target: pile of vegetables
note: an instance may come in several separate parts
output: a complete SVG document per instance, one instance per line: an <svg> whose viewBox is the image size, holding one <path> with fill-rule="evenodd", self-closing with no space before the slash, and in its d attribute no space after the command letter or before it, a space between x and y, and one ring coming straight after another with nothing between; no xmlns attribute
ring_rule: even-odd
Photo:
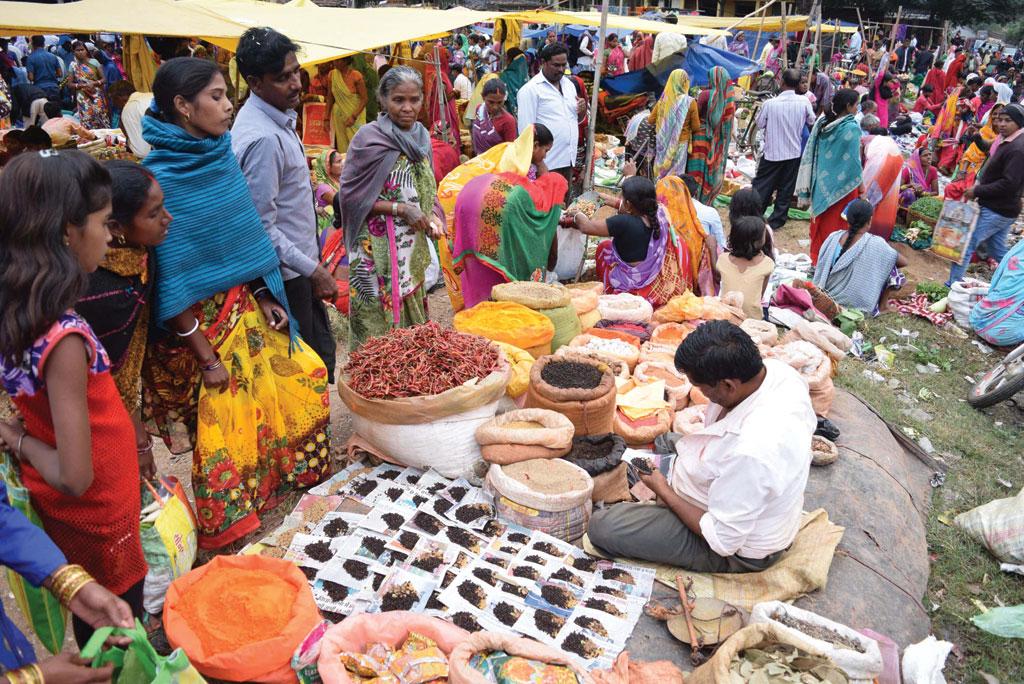
<svg viewBox="0 0 1024 684"><path fill-rule="evenodd" d="M922 282L917 284L916 289L917 293L926 295L930 302L937 302L948 296L950 289L943 284L936 282Z"/></svg>
<svg viewBox="0 0 1024 684"><path fill-rule="evenodd" d="M920 241L930 241L932 237L934 226L922 220L918 219L911 222L904 234L906 241L910 244Z"/></svg>
<svg viewBox="0 0 1024 684"><path fill-rule="evenodd" d="M941 212L943 204L943 199L936 197L926 196L917 200L910 206L910 210L918 213L933 219L937 219Z"/></svg>

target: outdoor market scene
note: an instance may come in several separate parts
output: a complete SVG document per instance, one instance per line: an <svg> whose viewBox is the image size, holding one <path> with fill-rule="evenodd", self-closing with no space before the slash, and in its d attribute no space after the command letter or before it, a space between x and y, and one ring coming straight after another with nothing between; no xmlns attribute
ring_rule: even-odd
<svg viewBox="0 0 1024 684"><path fill-rule="evenodd" d="M1024 681L1024 388L1024 3L699 1L416 4L289 0L0 0L0 566L0 683L21 684L250 682L324 684L1008 683Z"/></svg>

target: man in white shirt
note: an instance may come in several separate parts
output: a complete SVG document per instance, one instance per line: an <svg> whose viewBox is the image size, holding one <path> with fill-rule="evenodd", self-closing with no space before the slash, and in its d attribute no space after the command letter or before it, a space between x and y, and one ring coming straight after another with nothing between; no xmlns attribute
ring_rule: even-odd
<svg viewBox="0 0 1024 684"><path fill-rule="evenodd" d="M687 47L687 40L685 35L671 31L662 31L657 34L655 38L652 55L652 63L655 63L672 55L677 53L684 52ZM667 23L677 24L674 14L666 18Z"/></svg>
<svg viewBox="0 0 1024 684"><path fill-rule="evenodd" d="M152 93L141 93L135 91L129 80L122 80L110 86L109 95L113 111L120 111L119 124L128 141L128 149L140 159L145 158L151 150L150 146L142 137L142 121L153 99Z"/></svg>
<svg viewBox="0 0 1024 684"><path fill-rule="evenodd" d="M473 85L467 74L468 67L464 67L458 71L458 75L453 79L453 88L459 93L459 99L468 100L472 97Z"/></svg>
<svg viewBox="0 0 1024 684"><path fill-rule="evenodd" d="M811 439L817 423L803 378L788 365L772 359L762 361L754 341L736 325L725 321L710 321L691 333L676 350L675 365L710 399L703 429L679 439L668 479L659 471L639 476L664 505L621 503L594 514L587 530L592 543L606 553L673 565L697 572L757 572L772 566L792 543L798 532L811 457Z"/></svg>
<svg viewBox="0 0 1024 684"><path fill-rule="evenodd" d="M520 134L529 126L537 123L546 125L554 137L554 143L544 161L550 171L559 173L571 182L571 173L576 160L579 137L579 115L586 110L586 101L578 97L575 85L565 74L568 63L568 51L564 45L557 43L545 46L540 53L541 71L523 86L517 95L518 115L518 130Z"/></svg>
<svg viewBox="0 0 1024 684"><path fill-rule="evenodd" d="M786 222L794 191L802 153L802 136L806 126L814 125L815 117L811 104L807 97L798 93L803 78L797 69L787 69L782 72L782 93L763 104L756 118L756 124L763 133L764 150L752 185L762 199L765 209L774 202L774 210L768 220L770 227L777 232Z"/></svg>
<svg viewBox="0 0 1024 684"><path fill-rule="evenodd" d="M578 46L579 50L579 54L573 73L578 74L584 72L592 72L594 69L593 50L597 48L595 42L589 31L586 31L580 36Z"/></svg>

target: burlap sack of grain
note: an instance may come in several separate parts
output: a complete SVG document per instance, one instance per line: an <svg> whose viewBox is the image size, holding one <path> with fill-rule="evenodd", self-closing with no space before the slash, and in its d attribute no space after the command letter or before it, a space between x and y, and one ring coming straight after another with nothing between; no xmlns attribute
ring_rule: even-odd
<svg viewBox="0 0 1024 684"><path fill-rule="evenodd" d="M493 494L495 509L499 518L532 529L540 531L568 542L573 542L582 537L586 531L592 511L593 480L584 470L562 459L536 459L503 466L495 464L491 466L485 479L485 488Z"/></svg>
<svg viewBox="0 0 1024 684"><path fill-rule="evenodd" d="M608 365L613 375L617 378L630 379L632 375L629 365L623 361L598 351L581 347L564 346L553 355L562 359L567 354L576 354L586 356L590 358L595 359Z"/></svg>
<svg viewBox="0 0 1024 684"><path fill-rule="evenodd" d="M636 368L633 376L635 380L642 383L661 380L665 382L667 399L673 406L673 411L679 411L689 406L689 396L692 386L686 375L677 370L674 365L658 361L640 362Z"/></svg>
<svg viewBox="0 0 1024 684"><path fill-rule="evenodd" d="M652 332L650 340L652 344L666 347L677 348L686 337L695 329L692 325L681 323L670 322L657 325Z"/></svg>
<svg viewBox="0 0 1024 684"><path fill-rule="evenodd" d="M573 424L562 414L549 410L532 408L512 411L497 416L477 428L476 437L484 460L493 463L504 464L537 458L555 458L565 455L571 450L574 431ZM535 424L543 427L523 427L522 424Z"/></svg>
<svg viewBox="0 0 1024 684"><path fill-rule="evenodd" d="M614 351L607 349L594 348L592 350L627 364L631 372L639 360L640 354L640 345L636 338L626 334L592 327L588 332L577 336L570 341L567 346L574 349L581 348L589 351L591 343L595 339L611 340L624 343L618 346L622 351ZM601 345L598 341L595 345Z"/></svg>
<svg viewBox="0 0 1024 684"><path fill-rule="evenodd" d="M626 463L620 462L616 467L599 475L593 476L594 486L592 497L592 502L609 504L632 500L632 495L629 488Z"/></svg>
<svg viewBox="0 0 1024 684"><path fill-rule="evenodd" d="M823 417L827 417L835 396L834 383L832 377L832 361L827 355L812 373L802 375L808 384L810 400L816 415Z"/></svg>
<svg viewBox="0 0 1024 684"><path fill-rule="evenodd" d="M730 665L733 657L748 648L762 648L775 644L784 644L794 646L813 656L825 656L822 652L810 644L790 634L785 634L770 624L756 624L747 626L735 633L722 644L710 659L695 670L686 679L686 684L730 684L734 681L730 672Z"/></svg>
<svg viewBox="0 0 1024 684"><path fill-rule="evenodd" d="M570 294L563 286L559 285L528 281L515 281L494 285L491 291L491 300L498 302L514 302L538 311L563 307L571 304Z"/></svg>
<svg viewBox="0 0 1024 684"><path fill-rule="evenodd" d="M576 435L585 435L612 432L616 398L616 385L610 367L601 361L579 354L567 353L559 357L547 356L539 358L531 368L530 385L526 394L525 408L543 408L561 413L572 422ZM549 362L562 360L583 363L594 366L602 372L601 382L594 389L567 389L554 387L543 380L542 371Z"/></svg>
<svg viewBox="0 0 1024 684"><path fill-rule="evenodd" d="M619 293L612 295L601 295L598 300L598 309L601 313L602 319L618 321L629 321L639 323L651 323L653 312L653 306L644 298L627 293Z"/></svg>

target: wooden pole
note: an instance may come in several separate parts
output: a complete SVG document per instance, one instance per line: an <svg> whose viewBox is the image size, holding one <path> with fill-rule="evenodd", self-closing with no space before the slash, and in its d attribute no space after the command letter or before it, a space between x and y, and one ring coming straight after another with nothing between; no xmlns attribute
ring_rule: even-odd
<svg viewBox="0 0 1024 684"><path fill-rule="evenodd" d="M802 33L801 40L799 45L795 68L800 71L803 62L803 52L806 44L809 31L806 22L805 27ZM818 0L815 0L808 15L808 20L812 20L813 17L818 6Z"/></svg>
<svg viewBox="0 0 1024 684"><path fill-rule="evenodd" d="M896 19L890 31L889 46L888 50L890 53L894 50L895 46L896 35L902 14L902 5L899 5Z"/></svg>
<svg viewBox="0 0 1024 684"><path fill-rule="evenodd" d="M440 60L438 47L435 42L433 53L433 60L435 67L435 75L438 101L439 105L439 118L442 123L441 128L442 138L445 143L451 143L450 136L449 124L446 113L446 101L447 93L444 92L444 84L440 69Z"/></svg>
<svg viewBox="0 0 1024 684"><path fill-rule="evenodd" d="M817 63L816 68L812 71L823 71L823 62L821 50L821 35L822 13L822 2L819 0L815 40L814 39L815 49L814 55Z"/></svg>
<svg viewBox="0 0 1024 684"><path fill-rule="evenodd" d="M788 43L787 20L787 3L783 1L782 5L781 24L780 43L782 47L782 63L783 69L788 68Z"/></svg>
<svg viewBox="0 0 1024 684"><path fill-rule="evenodd" d="M759 13L762 13L777 2L780 0L771 0L771 1L735 21L724 29L726 31L731 31L744 21ZM765 14L762 14L762 19L761 24L763 28Z"/></svg>
<svg viewBox="0 0 1024 684"><path fill-rule="evenodd" d="M767 13L765 10L761 15L760 25L754 43L754 50L757 51L760 39L762 35ZM756 53L756 60L760 65L760 53ZM766 5L761 8L767 10L768 5ZM763 69L766 65L761 64Z"/></svg>
<svg viewBox="0 0 1024 684"><path fill-rule="evenodd" d="M593 160L595 132L599 100L598 96L602 71L604 67L604 47L607 31L609 0L602 0L601 11L601 20L598 37L597 54L591 97L590 120L589 120L584 172L584 191L590 191L593 187Z"/></svg>
<svg viewBox="0 0 1024 684"><path fill-rule="evenodd" d="M829 56L831 60L835 53L836 47L836 42L840 27L840 23L837 18L835 21L835 31L833 32Z"/></svg>

